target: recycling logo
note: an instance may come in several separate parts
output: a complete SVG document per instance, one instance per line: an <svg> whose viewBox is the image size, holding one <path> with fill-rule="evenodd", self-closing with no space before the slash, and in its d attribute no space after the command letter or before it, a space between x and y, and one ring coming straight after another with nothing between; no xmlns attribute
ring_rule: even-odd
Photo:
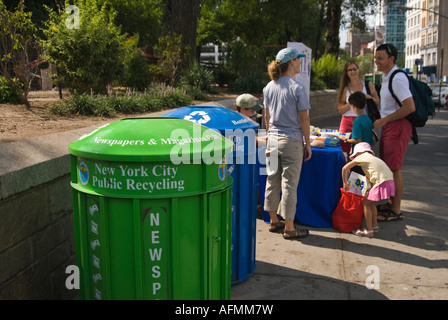
<svg viewBox="0 0 448 320"><path fill-rule="evenodd" d="M194 111L184 117L185 120L187 120L203 125L211 120L210 116L204 111Z"/></svg>
<svg viewBox="0 0 448 320"><path fill-rule="evenodd" d="M81 184L85 186L86 185L88 184L89 178L89 170L87 166L84 162L80 162L79 167L79 175Z"/></svg>

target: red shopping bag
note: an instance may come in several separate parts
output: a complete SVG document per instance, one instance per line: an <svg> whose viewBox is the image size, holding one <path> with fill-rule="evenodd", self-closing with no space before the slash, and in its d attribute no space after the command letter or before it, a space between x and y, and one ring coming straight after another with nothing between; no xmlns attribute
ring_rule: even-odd
<svg viewBox="0 0 448 320"><path fill-rule="evenodd" d="M332 216L333 228L342 232L351 232L361 227L362 222L363 218L363 208L362 201L364 197L360 195L345 191L344 188L341 188L341 197L336 208L333 212Z"/></svg>

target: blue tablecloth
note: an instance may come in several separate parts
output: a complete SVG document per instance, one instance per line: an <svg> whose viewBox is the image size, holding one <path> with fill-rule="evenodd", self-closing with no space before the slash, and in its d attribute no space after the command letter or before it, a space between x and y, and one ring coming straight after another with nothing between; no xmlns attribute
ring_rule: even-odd
<svg viewBox="0 0 448 320"><path fill-rule="evenodd" d="M301 224L319 228L332 228L332 213L336 207L341 196L340 189L343 185L341 171L346 162L340 147L326 147L322 148L312 148L312 159L303 163L302 168L301 175L297 192L298 194L297 208L295 220ZM265 185L267 176L259 174L260 184L259 189L261 206L263 207L264 203ZM264 221L269 222L269 213L263 210L263 215ZM259 167L264 168L265 159L260 159ZM266 150L260 150L258 155L264 155Z"/></svg>

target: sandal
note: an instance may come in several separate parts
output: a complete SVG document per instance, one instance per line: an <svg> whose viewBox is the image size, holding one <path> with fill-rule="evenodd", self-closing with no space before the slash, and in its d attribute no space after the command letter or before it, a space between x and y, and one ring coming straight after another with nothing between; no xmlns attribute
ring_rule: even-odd
<svg viewBox="0 0 448 320"><path fill-rule="evenodd" d="M384 222L397 221L402 220L402 213L397 214L392 210L390 210L386 212L379 212L376 220L380 222ZM382 217L383 218L379 219L377 218Z"/></svg>
<svg viewBox="0 0 448 320"><path fill-rule="evenodd" d="M383 205L377 206L377 212L380 213L388 213L391 209L390 205L388 204Z"/></svg>
<svg viewBox="0 0 448 320"><path fill-rule="evenodd" d="M285 230L283 234L283 238L287 240L294 240L304 238L308 236L309 235L309 231L306 229L294 229L293 231L289 231Z"/></svg>
<svg viewBox="0 0 448 320"><path fill-rule="evenodd" d="M365 229L361 229L353 230L352 233L357 236L364 237L373 238L373 236L374 230L368 231L364 228Z"/></svg>
<svg viewBox="0 0 448 320"><path fill-rule="evenodd" d="M285 227L285 223L284 221L280 221L275 223L270 223L269 226L269 231L272 232L278 232L282 231Z"/></svg>
<svg viewBox="0 0 448 320"><path fill-rule="evenodd" d="M375 233L379 232L379 226L374 226L373 228L372 226L372 231Z"/></svg>

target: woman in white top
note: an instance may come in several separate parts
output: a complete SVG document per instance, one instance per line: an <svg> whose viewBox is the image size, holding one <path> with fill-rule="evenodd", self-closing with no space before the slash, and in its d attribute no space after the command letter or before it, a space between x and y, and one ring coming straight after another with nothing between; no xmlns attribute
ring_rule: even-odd
<svg viewBox="0 0 448 320"><path fill-rule="evenodd" d="M369 82L370 95L368 95L365 87L365 83L359 76L359 67L355 61L350 60L346 62L341 79L338 97L338 110L342 117L339 129L339 132L346 133L352 132L352 123L356 118L356 114L351 109L348 99L351 93L359 91L363 92L366 96L367 99L373 99L376 104L379 105L380 99L372 82ZM351 147L349 143L342 143L342 151L348 154Z"/></svg>

